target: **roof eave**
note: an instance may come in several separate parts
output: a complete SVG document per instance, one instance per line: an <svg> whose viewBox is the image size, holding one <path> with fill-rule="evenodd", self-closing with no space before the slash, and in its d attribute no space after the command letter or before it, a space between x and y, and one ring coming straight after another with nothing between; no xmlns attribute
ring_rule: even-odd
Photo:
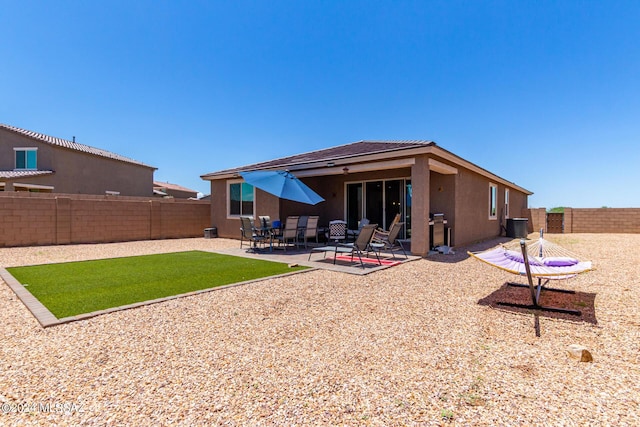
<svg viewBox="0 0 640 427"><path fill-rule="evenodd" d="M276 170L303 171L311 169L326 168L341 166L357 163L363 163L383 160L387 160L391 157L396 158L409 157L421 154L428 154L432 148L436 146L435 142L430 141L421 147L391 149L383 150L373 153L345 155L343 156L328 156L319 160L308 162L299 162L281 163L275 166L271 165L260 167L260 165L268 162L253 164L206 174L200 176L201 179L210 181L237 177L239 172L250 170Z"/></svg>
<svg viewBox="0 0 640 427"><path fill-rule="evenodd" d="M532 192L485 169L454 154L447 150L440 147L432 140L422 146L407 148L401 148L393 150L383 150L375 153L359 154L340 156L331 156L312 162L302 162L282 163L274 166L272 165L261 167L259 163L202 175L201 179L209 181L239 178L239 172L249 170L281 170L286 169L294 173L299 172L308 172L300 175L313 176L333 175L342 173L342 168L357 163L378 163L383 166L394 159L410 158L415 156L432 154L448 161L456 165L472 171L486 177L491 180L502 184L528 195L532 195ZM406 162L397 167L407 167Z"/></svg>

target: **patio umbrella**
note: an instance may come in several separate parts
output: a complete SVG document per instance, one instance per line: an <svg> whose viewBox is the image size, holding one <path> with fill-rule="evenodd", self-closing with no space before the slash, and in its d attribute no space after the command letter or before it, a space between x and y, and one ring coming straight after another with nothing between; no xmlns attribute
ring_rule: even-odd
<svg viewBox="0 0 640 427"><path fill-rule="evenodd" d="M277 196L280 198L313 205L325 200L317 194L288 171L250 171L246 172L239 172L246 182L264 191Z"/></svg>

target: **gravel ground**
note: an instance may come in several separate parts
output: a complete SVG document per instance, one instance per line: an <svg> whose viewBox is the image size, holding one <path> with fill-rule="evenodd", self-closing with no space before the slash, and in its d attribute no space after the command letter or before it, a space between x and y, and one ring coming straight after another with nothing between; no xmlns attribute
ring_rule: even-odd
<svg viewBox="0 0 640 427"><path fill-rule="evenodd" d="M465 251L486 248L487 244L458 249L456 255L437 255L364 276L319 270L221 290L43 329L4 283L0 283L0 405L0 425L232 425L371 425L375 426L426 425L640 425L640 235L551 234L547 238L592 261L598 269L562 283L562 287L595 294L595 322L574 321L539 315L540 337L536 336L534 315L501 310L477 303L516 277L467 257ZM221 239L183 239L112 244L0 249L0 266L10 266L194 249L213 250L237 245L237 241ZM588 346L595 360L590 364L567 357L566 348L573 343Z"/></svg>

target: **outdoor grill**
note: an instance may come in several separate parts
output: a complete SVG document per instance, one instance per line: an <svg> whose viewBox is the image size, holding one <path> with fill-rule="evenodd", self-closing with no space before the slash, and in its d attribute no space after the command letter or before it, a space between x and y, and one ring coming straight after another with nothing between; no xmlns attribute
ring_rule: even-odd
<svg viewBox="0 0 640 427"><path fill-rule="evenodd" d="M444 214L438 213L440 214L434 214L432 220L433 224L432 229L432 237L431 244L432 248L445 245L445 239L444 218Z"/></svg>

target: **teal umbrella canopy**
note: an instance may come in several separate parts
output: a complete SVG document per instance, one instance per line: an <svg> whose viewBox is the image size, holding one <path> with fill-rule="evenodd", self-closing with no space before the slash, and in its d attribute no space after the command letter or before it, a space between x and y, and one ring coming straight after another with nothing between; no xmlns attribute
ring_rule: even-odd
<svg viewBox="0 0 640 427"><path fill-rule="evenodd" d="M313 205L325 200L288 171L249 171L247 172L239 172L246 182L268 193L275 195L280 198Z"/></svg>

